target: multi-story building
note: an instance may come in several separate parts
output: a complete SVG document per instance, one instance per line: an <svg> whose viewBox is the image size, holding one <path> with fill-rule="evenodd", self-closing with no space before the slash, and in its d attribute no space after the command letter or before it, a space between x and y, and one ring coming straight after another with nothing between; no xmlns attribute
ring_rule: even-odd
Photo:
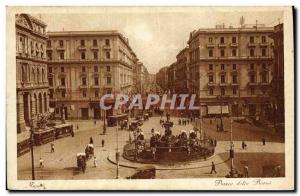
<svg viewBox="0 0 300 196"><path fill-rule="evenodd" d="M22 142L18 138L28 139L29 135L29 127L31 123L35 123L38 116L48 112L48 84L47 75L46 42L47 38L46 31L46 24L40 20L28 14L17 14L15 22L16 32L16 80L17 102L17 122L18 142Z"/></svg>
<svg viewBox="0 0 300 196"><path fill-rule="evenodd" d="M156 82L160 87L162 90L166 91L168 88L168 67L166 66L164 67L162 67L158 72L157 74L156 72Z"/></svg>
<svg viewBox="0 0 300 196"><path fill-rule="evenodd" d="M215 28L201 29L191 32L188 43L190 56L188 68L190 81L188 85L191 92L199 95L201 107L202 115L210 114L211 110L217 107L209 107L223 105L224 108L223 113L230 113L231 116L238 116L242 115L256 117L266 117L270 109L270 98L268 94L270 87L270 82L272 79L273 55L273 40L268 36L273 33L273 28L261 26L248 27L244 25L240 28L238 28L219 26Z"/></svg>
<svg viewBox="0 0 300 196"><path fill-rule="evenodd" d="M177 93L188 93L188 87L187 85L188 81L187 72L189 56L189 49L190 48L186 47L177 54L176 58L177 60L174 68L175 70L175 76L174 87L174 91Z"/></svg>
<svg viewBox="0 0 300 196"><path fill-rule="evenodd" d="M274 112L274 125L284 123L285 110L284 101L284 50L283 29L283 24L279 24L274 27L274 32L270 36L274 41L274 60L274 64L272 84L272 90L270 94L273 99L272 104ZM283 127L285 126L280 126Z"/></svg>
<svg viewBox="0 0 300 196"><path fill-rule="evenodd" d="M50 103L50 107L56 108L56 116L61 118L64 113L66 119L90 119L88 118L101 119L101 112L99 104L100 97L104 94L109 94L122 93L127 94L131 92L133 85L134 70L137 62L136 56L129 44L127 39L121 34L116 31L65 31L61 32L48 32L49 39L47 43L48 72ZM114 110L108 110L107 116L112 114Z"/></svg>

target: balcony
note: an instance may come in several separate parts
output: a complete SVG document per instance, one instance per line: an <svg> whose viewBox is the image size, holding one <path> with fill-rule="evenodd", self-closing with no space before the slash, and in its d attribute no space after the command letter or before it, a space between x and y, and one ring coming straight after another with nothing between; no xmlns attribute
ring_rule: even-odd
<svg viewBox="0 0 300 196"><path fill-rule="evenodd" d="M78 46L78 50L82 50L80 51L85 50L86 50L86 46L82 45L80 46Z"/></svg>
<svg viewBox="0 0 300 196"><path fill-rule="evenodd" d="M233 69L229 72L231 72L231 74L237 74L238 72L238 70L237 69Z"/></svg>
<svg viewBox="0 0 300 196"><path fill-rule="evenodd" d="M52 51L53 49L53 47L51 46L47 46L46 49L48 51Z"/></svg>
<svg viewBox="0 0 300 196"><path fill-rule="evenodd" d="M238 43L232 43L231 42L230 47L235 47L233 48L238 47Z"/></svg>
<svg viewBox="0 0 300 196"><path fill-rule="evenodd" d="M85 84L84 86L83 84L78 87L81 89L87 89L89 87Z"/></svg>
<svg viewBox="0 0 300 196"><path fill-rule="evenodd" d="M226 44L225 43L222 43L218 44L218 47L221 48L225 48L226 46Z"/></svg>
<svg viewBox="0 0 300 196"><path fill-rule="evenodd" d="M99 47L97 45L93 45L93 47L92 45L90 49L93 50L99 50Z"/></svg>
<svg viewBox="0 0 300 196"><path fill-rule="evenodd" d="M87 77L87 72L80 72L79 76L80 74L80 77Z"/></svg>
<svg viewBox="0 0 300 196"><path fill-rule="evenodd" d="M254 69L248 68L248 74L256 73L256 69Z"/></svg>
<svg viewBox="0 0 300 196"><path fill-rule="evenodd" d="M214 82L208 82L208 84L206 84L210 87L212 87L216 86L216 83Z"/></svg>
<svg viewBox="0 0 300 196"><path fill-rule="evenodd" d="M262 42L264 43L260 43L259 46L262 47L266 47L270 44L267 42Z"/></svg>
<svg viewBox="0 0 300 196"><path fill-rule="evenodd" d="M66 86L64 85L60 85L56 88L61 89L66 89Z"/></svg>
<svg viewBox="0 0 300 196"><path fill-rule="evenodd" d="M55 49L59 51L64 51L65 49L65 47L63 46L59 46Z"/></svg>
<svg viewBox="0 0 300 196"><path fill-rule="evenodd" d="M248 45L248 47L256 47L256 43L249 42Z"/></svg>
<svg viewBox="0 0 300 196"><path fill-rule="evenodd" d="M229 84L225 82L221 82L220 81L219 86L224 87L229 85Z"/></svg>
<svg viewBox="0 0 300 196"><path fill-rule="evenodd" d="M208 48L214 48L215 46L215 44L213 43L209 43L205 46Z"/></svg>
<svg viewBox="0 0 300 196"><path fill-rule="evenodd" d="M110 50L111 48L111 46L109 45L104 45L103 48L105 50Z"/></svg>
<svg viewBox="0 0 300 196"><path fill-rule="evenodd" d="M98 85L100 84L96 85L95 84L91 86L91 88L96 89L100 89L100 85Z"/></svg>
<svg viewBox="0 0 300 196"><path fill-rule="evenodd" d="M239 86L239 83L237 82L231 82L230 85L233 86Z"/></svg>
<svg viewBox="0 0 300 196"><path fill-rule="evenodd" d="M269 86L271 84L269 82L265 81L259 83L261 84L259 85L264 86Z"/></svg>

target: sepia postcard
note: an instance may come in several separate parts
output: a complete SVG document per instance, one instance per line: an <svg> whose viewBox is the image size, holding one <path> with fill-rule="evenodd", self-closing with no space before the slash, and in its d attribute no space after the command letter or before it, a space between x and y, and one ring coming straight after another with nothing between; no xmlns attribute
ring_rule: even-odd
<svg viewBox="0 0 300 196"><path fill-rule="evenodd" d="M129 190L133 191L148 190L246 191L291 191L295 190L294 70L293 7L116 7L67 7L7 6L6 11L6 51L7 87L6 102L7 190Z"/></svg>

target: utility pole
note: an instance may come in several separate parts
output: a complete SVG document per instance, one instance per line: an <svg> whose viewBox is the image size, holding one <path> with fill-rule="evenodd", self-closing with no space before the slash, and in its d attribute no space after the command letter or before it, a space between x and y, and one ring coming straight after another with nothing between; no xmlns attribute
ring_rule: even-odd
<svg viewBox="0 0 300 196"><path fill-rule="evenodd" d="M116 118L117 122L117 126L115 127L117 127L116 132L117 130L116 134L116 138L117 148L116 154L117 168L117 174L116 179L119 179L119 160L120 156L118 142L118 120L120 119Z"/></svg>

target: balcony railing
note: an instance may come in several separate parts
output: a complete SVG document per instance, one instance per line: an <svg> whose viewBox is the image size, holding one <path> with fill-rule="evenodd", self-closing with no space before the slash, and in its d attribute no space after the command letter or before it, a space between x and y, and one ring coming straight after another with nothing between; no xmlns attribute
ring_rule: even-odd
<svg viewBox="0 0 300 196"><path fill-rule="evenodd" d="M208 85L210 87L216 86L216 83L214 82L208 82L207 86Z"/></svg>
<svg viewBox="0 0 300 196"><path fill-rule="evenodd" d="M63 46L59 46L55 49L57 50L64 51L65 49L65 47Z"/></svg>
<svg viewBox="0 0 300 196"><path fill-rule="evenodd" d="M110 50L111 48L111 46L109 45L104 45L103 48L105 50Z"/></svg>
<svg viewBox="0 0 300 196"><path fill-rule="evenodd" d="M79 45L81 46L78 46L78 50L86 50L86 46L82 45L84 46Z"/></svg>
<svg viewBox="0 0 300 196"><path fill-rule="evenodd" d="M252 81L248 82L248 86L258 86L260 84L256 82L250 82Z"/></svg>
<svg viewBox="0 0 300 196"><path fill-rule="evenodd" d="M267 42L263 42L258 45L261 47L266 47L270 44Z"/></svg>
<svg viewBox="0 0 300 196"><path fill-rule="evenodd" d="M92 45L90 49L93 50L99 50L99 47L97 45L93 45L93 47Z"/></svg>
<svg viewBox="0 0 300 196"><path fill-rule="evenodd" d="M52 46L48 46L47 45L46 50L51 51L53 50L53 47Z"/></svg>
<svg viewBox="0 0 300 196"><path fill-rule="evenodd" d="M256 47L256 43L249 42L248 45L248 47Z"/></svg>
<svg viewBox="0 0 300 196"><path fill-rule="evenodd" d="M220 43L218 44L219 48L223 48L227 46L226 45L225 43Z"/></svg>
<svg viewBox="0 0 300 196"><path fill-rule="evenodd" d="M213 43L207 43L206 47L207 45L207 48L213 48L217 45Z"/></svg>
<svg viewBox="0 0 300 196"><path fill-rule="evenodd" d="M238 43L231 43L230 46L233 47L238 47Z"/></svg>

